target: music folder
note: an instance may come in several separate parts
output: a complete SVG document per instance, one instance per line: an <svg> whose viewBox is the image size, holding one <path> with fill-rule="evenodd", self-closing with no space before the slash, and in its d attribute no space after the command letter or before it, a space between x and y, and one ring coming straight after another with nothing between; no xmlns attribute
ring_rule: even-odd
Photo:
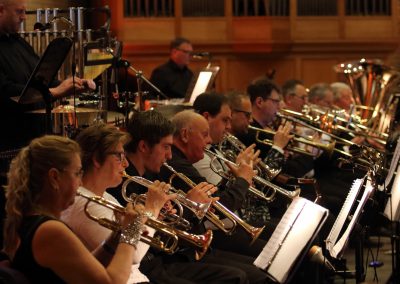
<svg viewBox="0 0 400 284"><path fill-rule="evenodd" d="M57 73L71 49L73 42L69 37L56 38L50 42L31 75L20 96L11 98L20 104L30 104L45 101L46 104L51 104L52 98L49 89Z"/></svg>
<svg viewBox="0 0 400 284"><path fill-rule="evenodd" d="M293 275L310 248L313 241L326 220L329 213L327 209L304 198L296 197L293 200L263 250L254 262L254 265L266 271L269 278L279 283L287 283Z"/></svg>

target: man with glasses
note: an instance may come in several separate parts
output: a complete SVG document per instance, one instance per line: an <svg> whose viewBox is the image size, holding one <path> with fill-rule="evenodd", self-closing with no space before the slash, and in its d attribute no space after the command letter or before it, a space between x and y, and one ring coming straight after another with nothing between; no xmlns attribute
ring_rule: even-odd
<svg viewBox="0 0 400 284"><path fill-rule="evenodd" d="M292 79L285 82L282 87L282 93L285 104L286 109L298 112L302 112L304 106L307 102L308 100L308 93L302 81L294 79Z"/></svg>
<svg viewBox="0 0 400 284"><path fill-rule="evenodd" d="M153 70L150 79L150 81L162 91L166 95L170 98L184 98L190 83L193 76L193 72L188 67L193 49L191 42L185 38L179 37L170 42L170 56L168 62L167 62ZM157 98L158 94L154 90L150 90L152 98Z"/></svg>

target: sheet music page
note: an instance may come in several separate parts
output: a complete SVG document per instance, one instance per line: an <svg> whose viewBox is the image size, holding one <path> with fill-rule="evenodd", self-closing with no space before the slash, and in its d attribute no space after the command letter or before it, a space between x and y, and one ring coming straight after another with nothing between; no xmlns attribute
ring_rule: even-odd
<svg viewBox="0 0 400 284"><path fill-rule="evenodd" d="M363 184L365 177L363 178L354 180L351 188L341 209L329 234L326 240L326 248L332 256L332 250L336 242L340 232L341 231L346 220L354 203L359 192Z"/></svg>
<svg viewBox="0 0 400 284"><path fill-rule="evenodd" d="M296 263L295 261L314 235L321 223L325 221L328 214L328 210L301 197L297 197L292 202L281 221L278 225L272 236L263 250L254 263L258 267L262 269L267 269L267 272L272 279L281 283L285 282L288 277L291 270Z"/></svg>
<svg viewBox="0 0 400 284"><path fill-rule="evenodd" d="M389 184L393 178L395 167L396 169L399 162L400 154L400 137L397 141L396 147L394 153L389 170L389 171L385 180L384 184L379 186L379 190L383 191Z"/></svg>
<svg viewBox="0 0 400 284"><path fill-rule="evenodd" d="M391 191L391 195L387 202L385 207L384 214L390 221L398 221L400 217L400 207L399 209L400 201L400 164L397 168L397 173L394 180Z"/></svg>
<svg viewBox="0 0 400 284"><path fill-rule="evenodd" d="M349 237L355 225L359 218L365 204L373 190L374 189L371 183L371 181L369 177L368 176L365 188L361 199L359 202L355 212L353 215L351 220L348 226L338 242L335 245L330 252L332 257L333 257L337 258L340 254L341 255L347 243Z"/></svg>

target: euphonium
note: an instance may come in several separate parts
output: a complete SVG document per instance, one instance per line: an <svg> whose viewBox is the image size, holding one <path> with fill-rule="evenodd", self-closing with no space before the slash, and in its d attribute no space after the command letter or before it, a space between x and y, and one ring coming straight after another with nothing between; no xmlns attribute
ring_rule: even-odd
<svg viewBox="0 0 400 284"><path fill-rule="evenodd" d="M226 133L222 142L218 144L218 149L225 157L229 157L233 160L242 151L246 149L246 147L238 138L231 134ZM257 170L259 174L261 174L269 180L274 179L280 172L282 168L276 169L271 167L262 161L260 161L257 166Z"/></svg>
<svg viewBox="0 0 400 284"><path fill-rule="evenodd" d="M271 194L268 195L263 192L252 186L249 187L249 192L253 194L257 197L264 200L264 201L271 202L273 201L275 197L277 192L290 199L297 197L300 193L300 188L293 191L289 191L274 184L261 177L257 175L253 177L253 181L263 187L266 187L270 189ZM213 161L216 159L226 162L238 168L237 164L222 156L207 149L205 149L206 152L213 156L213 158L211 162L211 166L212 170L226 179L230 179L229 175L224 172L218 171L213 165Z"/></svg>
<svg viewBox="0 0 400 284"><path fill-rule="evenodd" d="M257 239L262 232L264 230L265 226L259 228L251 226L239 217L218 201L212 203L213 208L222 214L227 218L233 223L233 227L228 230L218 216L209 210L206 215L207 219L224 232L228 234L232 234L238 224L247 232L250 234L252 239L251 244ZM185 175L176 171L175 169L166 163L163 165L170 170L174 174L170 178L170 183L172 183L173 178L176 177L180 178L185 183L192 188L197 185Z"/></svg>
<svg viewBox="0 0 400 284"><path fill-rule="evenodd" d="M195 214L200 221L206 214L211 204L212 203L198 203L186 198L186 194L182 191L171 187L170 191L178 195L174 202L177 204L180 218L182 218L183 211L182 206L183 205ZM129 196L127 196L126 190L128 183L134 182L146 187L150 186L154 183L142 177L136 176L130 176L125 173L123 174L126 179L122 186L122 195L124 199L128 202L135 203L140 199L146 197L143 195L138 195L133 193Z"/></svg>
<svg viewBox="0 0 400 284"><path fill-rule="evenodd" d="M208 230L204 235L197 235L188 233L172 227L165 223L156 219L147 218L146 225L165 235L169 238L167 242L162 241L157 237L151 237L145 234L142 234L140 240L141 241L165 252L171 254L175 252L178 246L179 239L183 240L194 245L200 249L196 249L196 259L198 260L202 258L208 249L213 237L212 231ZM93 202L112 210L116 213L121 214L125 214L125 208L120 205L107 200L102 197L96 196L89 196L79 191L78 190L77 195L87 199L84 209L86 216L99 224L113 231L117 231L121 229L121 225L117 221L92 215L88 207L91 202Z"/></svg>

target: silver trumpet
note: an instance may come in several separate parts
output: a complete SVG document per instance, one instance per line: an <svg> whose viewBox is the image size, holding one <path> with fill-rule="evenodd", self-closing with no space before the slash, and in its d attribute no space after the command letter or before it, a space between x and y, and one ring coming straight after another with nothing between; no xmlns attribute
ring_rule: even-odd
<svg viewBox="0 0 400 284"><path fill-rule="evenodd" d="M253 177L253 182L263 187L267 187L271 193L267 194L260 190L252 186L249 186L249 192L261 199L267 202L272 202L275 198L277 192L284 196L290 199L294 199L295 197L299 196L300 192L299 188L293 191L289 191L274 184L261 177L257 175ZM222 177L229 180L231 178L228 174L223 171L219 170L215 168L214 163L215 159L228 163L238 168L238 165L223 156L213 152L208 149L205 149L205 152L209 154L213 157L211 161L211 166L210 164L211 169Z"/></svg>
<svg viewBox="0 0 400 284"><path fill-rule="evenodd" d="M262 232L266 226L260 227L254 227L247 223L234 213L231 211L221 203L215 200L212 205L213 209L217 210L219 212L232 222L233 226L230 229L226 228L224 223L219 217L219 216L210 210L207 213L206 218L222 231L230 236L233 233L237 225L239 225L248 233L249 233L252 239L251 244L257 239ZM173 173L170 178L170 183L172 183L172 180L176 177L180 178L185 183L192 188L196 186L196 183L195 183L185 175L182 173L178 172L172 167L166 163L163 165Z"/></svg>
<svg viewBox="0 0 400 284"><path fill-rule="evenodd" d="M236 156L242 151L246 149L246 146L235 136L231 134L226 133L222 142L218 144L218 149L224 156L232 159L236 159ZM269 180L273 180L281 171L281 168L273 168L268 165L262 161L260 161L256 168L259 174L261 174Z"/></svg>
<svg viewBox="0 0 400 284"><path fill-rule="evenodd" d="M199 220L203 219L211 205L211 202L207 203L201 203L195 202L187 198L186 199L186 194L182 191L171 187L169 191L174 193L178 196L174 201L178 207L180 213L179 216L181 220L182 218L183 210L182 205L194 213ZM128 197L126 190L129 183L134 182L143 186L148 187L154 183L142 177L136 176L131 176L125 173L124 174L125 180L122 186L122 195L124 199L128 202L135 204L139 201L143 202L145 195L140 195L133 193Z"/></svg>

